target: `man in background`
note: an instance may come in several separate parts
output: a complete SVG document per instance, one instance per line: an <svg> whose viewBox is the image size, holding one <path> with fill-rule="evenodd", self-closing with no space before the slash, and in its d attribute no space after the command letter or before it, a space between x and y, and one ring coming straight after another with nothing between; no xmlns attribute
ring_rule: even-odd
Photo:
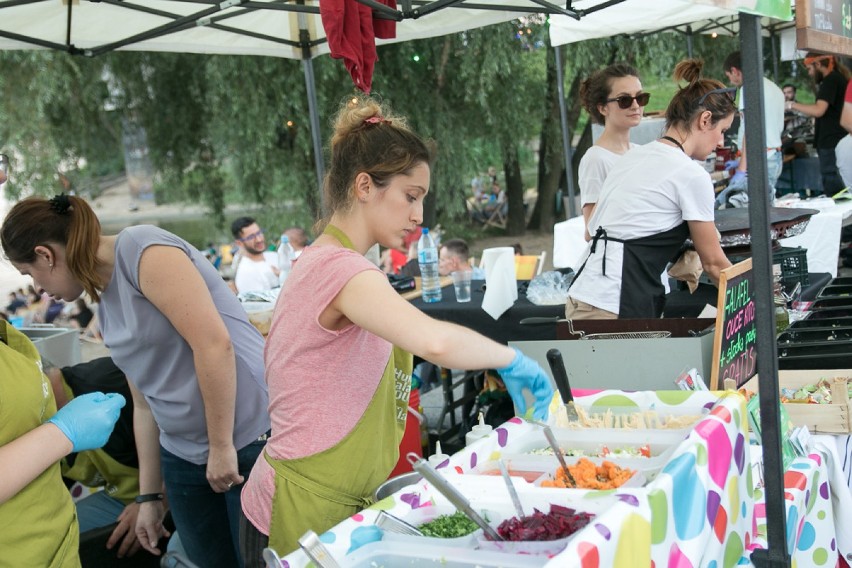
<svg viewBox="0 0 852 568"><path fill-rule="evenodd" d="M839 124L844 103L844 97L850 73L834 56L815 53L809 53L804 62L810 76L817 82L818 89L815 104L806 104L793 101L786 102L786 110L792 110L811 117L815 117L815 129L814 144L818 154L824 195L831 196L842 190L844 185L838 170L835 151L836 146L846 135L846 130Z"/></svg>
<svg viewBox="0 0 852 568"><path fill-rule="evenodd" d="M231 229L236 243L239 248L241 258L237 266L234 281L238 293L272 290L279 285L278 277L279 273L277 254L266 250L267 246L263 231L252 217L241 217L232 222Z"/></svg>
<svg viewBox="0 0 852 568"><path fill-rule="evenodd" d="M300 227L295 226L286 229L284 233L288 238L289 242L293 249L295 254L295 258L298 258L301 254L303 250L308 244L308 237L306 231Z"/></svg>
<svg viewBox="0 0 852 568"><path fill-rule="evenodd" d="M784 129L784 113L785 95L775 83L764 76L763 85L764 118L767 166L767 175L771 202L775 197L775 186L782 169L782 145L781 136ZM743 119L739 130L738 143L741 154L739 160L733 160L725 166L736 169L726 189L721 192L717 198L717 205L727 205L728 196L748 190L745 130L745 117L748 111L744 106L744 94L742 88L744 81L740 51L736 51L728 55L723 63L723 69L731 85L740 88L738 108ZM740 200L743 205L746 200Z"/></svg>
<svg viewBox="0 0 852 568"><path fill-rule="evenodd" d="M453 271L469 270L473 272L472 279L478 280L486 278L484 272L481 268L471 266L470 261L470 254L468 244L463 239L451 239L443 243L439 251L439 274L442 276L450 275Z"/></svg>
<svg viewBox="0 0 852 568"><path fill-rule="evenodd" d="M797 88L790 83L783 85L782 90L785 97L784 130L782 133L782 144L786 153L795 153L795 149L792 148L792 144L797 140L802 142L809 141L813 135L813 119L795 111L786 109L786 103L791 102L798 102L796 98Z"/></svg>

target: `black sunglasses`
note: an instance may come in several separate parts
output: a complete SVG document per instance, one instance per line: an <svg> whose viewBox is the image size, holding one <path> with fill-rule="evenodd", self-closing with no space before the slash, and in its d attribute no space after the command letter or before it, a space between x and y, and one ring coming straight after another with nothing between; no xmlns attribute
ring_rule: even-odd
<svg viewBox="0 0 852 568"><path fill-rule="evenodd" d="M719 88L709 91L702 96L698 101L697 105L702 106L708 96L715 94L725 94L729 97L732 102L734 102L736 97L737 87L730 87L728 88Z"/></svg>
<svg viewBox="0 0 852 568"><path fill-rule="evenodd" d="M627 109L631 107L634 100L641 107L646 106L649 102L651 95L650 93L642 93L636 96L623 95L606 100L607 103L616 102L621 109Z"/></svg>

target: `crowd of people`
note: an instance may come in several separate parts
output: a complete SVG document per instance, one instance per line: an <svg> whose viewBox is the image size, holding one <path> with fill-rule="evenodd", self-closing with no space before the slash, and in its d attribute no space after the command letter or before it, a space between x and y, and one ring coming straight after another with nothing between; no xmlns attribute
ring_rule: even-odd
<svg viewBox="0 0 852 568"><path fill-rule="evenodd" d="M84 293L96 302L101 332L116 370L124 375L131 402L136 461L123 462L104 446L116 422L126 398L98 381L98 392L77 394L73 369L63 369L50 381L32 361L39 359L31 342L4 322L0 327L0 389L26 419L0 423L0 526L18 525L16 532L0 531L0 547L21 556L23 565L74 566L79 527L61 477L60 458L82 452L106 448L102 454L128 469L139 485L102 499L119 526L109 542L128 553L137 546L155 554L162 554L167 507L189 560L200 566L265 566L261 550L270 545L283 555L298 548L297 539L309 529L322 532L363 507L397 462L411 382L412 354L454 369L497 368L520 412L527 413L526 389L534 395L530 415L544 419L553 391L542 367L520 352L461 327L429 318L400 297L378 266L364 255L377 245L398 250L423 221L423 202L429 190L433 148L387 108L367 97L344 102L337 118L325 191L330 216L319 221L320 236L300 253L280 293L266 342L251 324L236 295L204 254L182 239L157 227L140 224L106 236L88 202L76 196L29 197L14 205L0 227L0 246L12 265L53 298L72 303ZM246 253L236 270L261 248L263 231L250 221L235 234ZM67 495L50 504L53 523L43 524L44 498L55 496L61 488ZM57 411L62 390L68 401ZM357 468L341 468L340 463L358 463Z"/></svg>

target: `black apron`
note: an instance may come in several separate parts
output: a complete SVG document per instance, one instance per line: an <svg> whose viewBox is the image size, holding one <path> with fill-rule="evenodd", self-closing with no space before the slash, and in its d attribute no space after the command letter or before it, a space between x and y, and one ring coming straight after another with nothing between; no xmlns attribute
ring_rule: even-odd
<svg viewBox="0 0 852 568"><path fill-rule="evenodd" d="M623 244L623 261L621 269L621 288L618 317L622 319L629 318L661 318L665 304L665 289L661 281L660 276L668 263L676 260L689 233L688 223L684 222L679 225L664 232L636 239L626 240L608 237L604 227L598 227L591 243L589 255L594 254L600 241L603 241L602 275L606 276L606 242L617 242ZM580 276L589 258L588 256L575 276L574 281Z"/></svg>

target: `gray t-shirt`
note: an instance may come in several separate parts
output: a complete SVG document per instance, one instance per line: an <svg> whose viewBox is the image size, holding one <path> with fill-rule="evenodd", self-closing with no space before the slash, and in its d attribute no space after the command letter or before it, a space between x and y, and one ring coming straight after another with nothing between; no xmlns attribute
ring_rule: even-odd
<svg viewBox="0 0 852 568"><path fill-rule="evenodd" d="M209 261L194 247L179 237L154 226L143 225L126 228L118 234L115 246L115 265L111 281L101 295L99 315L104 340L114 361L145 397L160 428L160 443L168 451L192 463L203 464L207 461L209 444L203 403L190 346L160 311L142 294L139 284L139 262L145 249L154 245L172 246L184 251L199 271L228 330L234 347L237 375L237 384L233 441L237 449L242 448L270 429L267 386L264 379L263 338L250 323L246 313L235 296Z"/></svg>

